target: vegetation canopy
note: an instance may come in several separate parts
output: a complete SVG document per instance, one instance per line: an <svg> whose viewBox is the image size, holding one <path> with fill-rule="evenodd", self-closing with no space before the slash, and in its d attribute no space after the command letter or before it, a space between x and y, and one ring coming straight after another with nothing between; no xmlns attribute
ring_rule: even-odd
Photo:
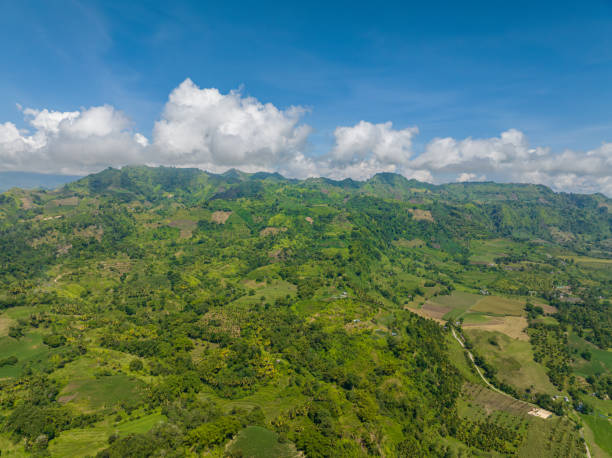
<svg viewBox="0 0 612 458"><path fill-rule="evenodd" d="M434 186L385 172L363 182L317 178L298 181L267 173L247 174L234 170L218 175L194 169L127 167L91 175L52 191L11 189L0 196L0 447L3 456L228 456L232 457L503 456L584 456L586 443L592 456L612 455L612 310L612 201L604 196L556 193L540 185L465 183Z"/></svg>

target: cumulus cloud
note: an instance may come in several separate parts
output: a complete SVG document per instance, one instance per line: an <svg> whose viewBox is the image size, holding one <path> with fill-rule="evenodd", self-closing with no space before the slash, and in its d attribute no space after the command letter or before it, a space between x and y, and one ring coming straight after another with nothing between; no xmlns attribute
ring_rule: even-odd
<svg viewBox="0 0 612 458"><path fill-rule="evenodd" d="M411 161L411 166L428 169L436 176L446 176L459 173L458 181L481 181L489 177L498 181L535 183L546 184L557 190L584 192L601 192L612 196L612 143L605 143L599 148L585 152L567 150L561 153L555 153L545 147L532 147L523 133L511 128L497 137L482 139L467 138L463 140L456 140L452 138L438 138L433 140L426 146L425 151Z"/></svg>
<svg viewBox="0 0 612 458"><path fill-rule="evenodd" d="M112 107L106 105L72 112L63 112L26 108L23 112L27 122L35 131L20 130L12 123L8 122L0 125L0 169L10 170L69 173L85 173L112 165L141 162L145 159L143 146L144 136L132 132L130 122L126 116Z"/></svg>
<svg viewBox="0 0 612 458"><path fill-rule="evenodd" d="M353 127L337 127L334 133L335 144L330 154L332 160L341 163L349 162L353 164L369 160L382 164L402 164L407 162L411 156L412 139L418 132L418 128L412 127L400 130L393 130L391 122L377 124L361 121Z"/></svg>
<svg viewBox="0 0 612 458"><path fill-rule="evenodd" d="M612 143L604 143L594 150L553 152L548 147L531 146L524 133L512 128L495 137L479 139L434 138L419 152L414 151L413 144L418 132L418 127L394 128L391 122L375 124L364 120L352 126L338 126L333 133L334 140L329 150L318 156L308 154L308 138L312 129L301 121L306 110L300 107L281 109L235 91L224 94L214 88L200 88L188 78L171 92L160 118L153 126L151 138L133 130L132 123L125 114L108 105L63 112L44 109L20 108L29 128L21 129L11 122L0 123L0 170L14 170L71 173L90 173L106 167L133 164L165 165L201 168L219 173L233 167L247 171L277 171L291 177L326 176L339 179L345 178L366 179L378 172L397 172L409 178L435 183L454 181L458 182L491 180L547 184L557 190L604 193L612 197Z"/></svg>
<svg viewBox="0 0 612 458"><path fill-rule="evenodd" d="M462 173L458 176L456 181L459 182L481 181L482 181L487 178L484 177L484 176L479 179L476 174L472 173L464 173L466 172Z"/></svg>
<svg viewBox="0 0 612 458"><path fill-rule="evenodd" d="M292 107L283 111L269 103L263 104L253 97L244 97L238 92L234 91L224 95L214 88L200 89L188 78L171 93L160 121L156 122L153 131L153 145L161 161L179 165L194 166L215 170L231 167L238 167L248 170L275 170L280 163L292 160L303 151L311 128L299 122L305 110L299 107Z"/></svg>
<svg viewBox="0 0 612 458"><path fill-rule="evenodd" d="M328 154L319 159L318 168L323 174L335 178L343 178L366 179L378 172L392 172L401 173L410 178L414 178L424 181L432 181L434 177L426 170L414 170L409 167L413 139L418 133L418 127L410 127L398 130L394 129L391 122L375 124L365 121L361 121L353 126L341 126L336 128L334 132L334 144Z"/></svg>

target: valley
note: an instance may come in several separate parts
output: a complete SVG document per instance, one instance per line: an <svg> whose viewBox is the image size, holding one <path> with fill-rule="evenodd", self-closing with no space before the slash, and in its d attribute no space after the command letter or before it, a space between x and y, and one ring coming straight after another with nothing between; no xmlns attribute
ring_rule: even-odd
<svg viewBox="0 0 612 458"><path fill-rule="evenodd" d="M274 174L231 171L218 175L194 169L128 167L106 170L52 190L10 190L0 195L0 446L3 456L208 456L350 457L383 456L583 456L612 457L612 226L611 201L604 196L555 193L543 186L487 183L459 183L437 186L381 173L364 182L316 178L296 181Z"/></svg>

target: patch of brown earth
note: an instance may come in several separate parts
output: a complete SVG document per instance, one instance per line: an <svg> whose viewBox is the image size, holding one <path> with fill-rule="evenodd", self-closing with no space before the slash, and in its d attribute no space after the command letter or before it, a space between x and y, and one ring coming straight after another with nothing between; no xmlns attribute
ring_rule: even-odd
<svg viewBox="0 0 612 458"><path fill-rule="evenodd" d="M211 221L216 223L219 224L224 224L232 213L231 211L215 211L211 216Z"/></svg>
<svg viewBox="0 0 612 458"><path fill-rule="evenodd" d="M409 209L409 211L412 215L415 220L422 220L431 222L435 222L433 217L430 211L429 210L413 209Z"/></svg>
<svg viewBox="0 0 612 458"><path fill-rule="evenodd" d="M512 338L524 341L529 341L529 336L524 332L528 325L526 317L508 316L502 317L495 317L494 321L492 321L485 323L464 323L463 326L465 328L469 327L475 329L480 329L488 331L496 331L507 335Z"/></svg>
<svg viewBox="0 0 612 458"><path fill-rule="evenodd" d="M197 226L197 222L190 220L182 219L180 220L176 220L170 221L168 225L171 227L174 227L180 229L180 233L179 237L183 239L191 237L193 232Z"/></svg>
<svg viewBox="0 0 612 458"><path fill-rule="evenodd" d="M277 228L279 227L266 227L260 231L260 236L276 235L278 233L287 231L286 227Z"/></svg>
<svg viewBox="0 0 612 458"><path fill-rule="evenodd" d="M34 206L33 202L28 198L24 197L23 197L20 199L23 209L27 210L33 208Z"/></svg>
<svg viewBox="0 0 612 458"><path fill-rule="evenodd" d="M56 252L58 256L67 254L72 247L72 244L68 243L69 244L59 245Z"/></svg>
<svg viewBox="0 0 612 458"><path fill-rule="evenodd" d="M533 304L542 308L545 314L554 314L558 312L557 308L551 305L536 302L536 303Z"/></svg>
<svg viewBox="0 0 612 458"><path fill-rule="evenodd" d="M437 319L442 319L443 316L453 309L450 307L440 305L429 302L426 302L423 306L421 310L426 313L429 317Z"/></svg>

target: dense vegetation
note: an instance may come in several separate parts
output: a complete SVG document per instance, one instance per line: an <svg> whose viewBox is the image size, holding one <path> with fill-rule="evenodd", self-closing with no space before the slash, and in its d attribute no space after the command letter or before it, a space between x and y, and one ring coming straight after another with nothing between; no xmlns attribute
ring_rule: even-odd
<svg viewBox="0 0 612 458"><path fill-rule="evenodd" d="M14 189L0 195L0 402L2 418L0 448L9 452L58 456L241 456L240 443L257 444L279 456L443 456L523 453L531 443L563 443L553 432L563 430L564 446L549 446L547 453L575 455L585 451L572 429L579 428L579 413L612 413L612 359L608 350L612 345L612 201L600 195L557 194L542 186L483 183L435 186L382 173L367 181L289 180L275 174L228 172L220 176L192 169L131 167L105 170L52 191ZM491 415L484 396L466 392L466 383L484 384L450 332L461 332L489 381L520 400L515 410L496 407L505 417ZM523 387L506 374L508 360L490 356L515 342L528 348L529 367L545 377ZM564 417L550 433L543 420L528 417L525 401L538 404ZM550 396L568 396L567 402Z"/></svg>

